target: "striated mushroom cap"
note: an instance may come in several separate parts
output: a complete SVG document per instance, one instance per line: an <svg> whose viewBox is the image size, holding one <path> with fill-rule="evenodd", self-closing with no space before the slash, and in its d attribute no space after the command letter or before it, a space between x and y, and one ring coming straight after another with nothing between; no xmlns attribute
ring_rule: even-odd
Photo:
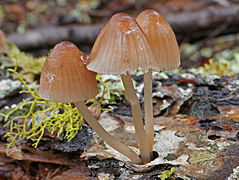
<svg viewBox="0 0 239 180"><path fill-rule="evenodd" d="M52 49L45 62L41 74L40 81L39 96L44 99L49 100L55 102L77 102L86 100L91 98L95 96L98 92L97 83L95 77L95 73L86 69L85 61L86 57L73 43L66 41L59 43Z"/></svg>
<svg viewBox="0 0 239 180"><path fill-rule="evenodd" d="M150 9L149 10L145 10L139 14L136 20L146 35L151 46L154 54L156 58L152 63L152 69L157 70L171 70L177 68L180 64L180 54L179 49L175 35L171 27L167 22L157 11Z"/></svg>
<svg viewBox="0 0 239 180"><path fill-rule="evenodd" d="M88 69L99 73L108 74L123 74L127 72L131 74L136 72L140 68L146 73L150 67L150 63L154 57L150 46L145 35L142 30L139 26L134 18L129 15L125 13L118 13L113 15L109 21L104 27L99 34L90 53L89 62L87 66Z"/></svg>

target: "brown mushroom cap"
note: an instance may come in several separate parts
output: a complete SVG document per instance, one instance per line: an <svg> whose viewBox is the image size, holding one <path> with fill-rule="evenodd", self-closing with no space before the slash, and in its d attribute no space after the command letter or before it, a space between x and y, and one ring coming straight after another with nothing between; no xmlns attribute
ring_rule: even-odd
<svg viewBox="0 0 239 180"><path fill-rule="evenodd" d="M84 62L87 57L72 43L67 41L63 41L65 42L58 43L52 50L48 56L44 64L41 74L40 81L39 96L44 99L49 100L55 102L77 102L86 100L91 98L95 96L98 92L97 83L95 77L95 73L91 71L87 70Z"/></svg>
<svg viewBox="0 0 239 180"><path fill-rule="evenodd" d="M169 70L177 68L180 64L180 54L179 49L175 35L171 27L167 22L157 11L150 9L149 10L145 10L139 14L136 20L146 35L154 53L156 58L156 60L152 62L152 69L157 70Z"/></svg>
<svg viewBox="0 0 239 180"><path fill-rule="evenodd" d="M142 30L139 26L134 18L129 15L125 13L118 13L113 15L109 21L104 27L99 34L90 53L89 62L87 66L88 69L99 73L110 74L123 74L127 72L131 73L135 73L140 67L143 72L147 72L150 67L150 63L154 57L153 56L152 51L145 35Z"/></svg>

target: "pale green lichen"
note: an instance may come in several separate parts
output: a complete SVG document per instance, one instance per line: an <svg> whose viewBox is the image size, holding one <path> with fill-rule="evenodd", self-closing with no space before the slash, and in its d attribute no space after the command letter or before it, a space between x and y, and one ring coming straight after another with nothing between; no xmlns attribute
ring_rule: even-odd
<svg viewBox="0 0 239 180"><path fill-rule="evenodd" d="M30 140L33 142L32 146L37 147L39 143L45 132L48 132L53 135L57 136L63 135L63 138L69 141L76 136L76 135L81 128L81 125L83 121L83 117L79 114L77 108L70 103L56 103L44 100L38 96L38 91L36 88L33 90L29 88L29 87L20 74L16 70L18 69L9 69L9 71L15 74L25 87L27 91L22 91L19 93L30 93L34 100L23 100L23 102L15 108L11 110L6 114L0 114L0 115L4 117L5 123L4 127L10 128L4 137L8 140L7 148L8 148L15 144L24 140ZM103 101L105 94L108 94L108 98L111 98L109 89L106 84L102 81L98 75L97 79L100 83L100 87L103 87L102 94L98 101L95 97L87 102L94 106L95 106Z"/></svg>
<svg viewBox="0 0 239 180"><path fill-rule="evenodd" d="M198 163L199 161L199 163L205 161L212 159L212 155L210 153L206 152L199 152L199 153L192 157L191 160L193 160L193 161Z"/></svg>
<svg viewBox="0 0 239 180"><path fill-rule="evenodd" d="M119 76L107 75L103 75L97 74L97 75L96 79L100 82L99 91L100 91L98 95L99 97L104 97L104 99L105 100L107 100L107 104L109 102L116 102L118 100L122 100L123 90L122 84ZM107 91L105 92L108 92L104 94L104 96L103 95L103 92Z"/></svg>
<svg viewBox="0 0 239 180"><path fill-rule="evenodd" d="M212 168L214 163L214 160L215 156L214 156L210 153L206 151L204 152L200 152L194 155L190 158L190 162L194 164L201 164L199 165L203 168L210 168L208 167Z"/></svg>
<svg viewBox="0 0 239 180"><path fill-rule="evenodd" d="M30 93L34 100L24 100L15 108L11 110L6 114L0 114L4 117L5 123L5 127L9 127L9 131L4 135L8 142L7 147L10 147L18 142L29 139L33 142L33 146L36 148L45 132L49 132L53 135L58 136L63 135L63 137L69 141L76 136L76 135L81 128L81 123L83 122L83 118L72 104L68 103L56 103L44 100L38 96L38 91L35 87L34 91L28 87L27 82L33 82L35 76L40 74L44 62L46 58L45 57L39 58L35 58L22 52L12 43L8 42L10 48L6 52L6 57L0 57L5 67L11 67L17 63L21 70L18 74L16 65L14 69L9 69L21 82L27 90L20 93ZM95 98L88 100L87 103L100 108L100 110L109 110L111 109L101 107L103 101L106 100L110 102L114 101L123 95L121 90L117 91L111 88L111 82L106 80L98 74L96 78L99 83L99 95Z"/></svg>
<svg viewBox="0 0 239 180"><path fill-rule="evenodd" d="M4 135L8 142L7 146L8 148L20 141L29 139L33 141L33 146L36 147L46 131L50 132L52 134L56 134L57 137L64 133L64 138L69 141L74 138L77 133L80 129L83 121L83 117L79 114L76 107L74 107L69 103L57 103L46 101L39 97L37 89L31 90L23 79L20 74L16 72L16 69L9 69L9 71L13 72L19 79L23 84L27 90L20 93L30 93L34 100L25 100L18 106L10 111L6 114L1 114L6 122L4 126L9 128L9 131ZM21 116L16 114L21 114L20 111L24 111Z"/></svg>

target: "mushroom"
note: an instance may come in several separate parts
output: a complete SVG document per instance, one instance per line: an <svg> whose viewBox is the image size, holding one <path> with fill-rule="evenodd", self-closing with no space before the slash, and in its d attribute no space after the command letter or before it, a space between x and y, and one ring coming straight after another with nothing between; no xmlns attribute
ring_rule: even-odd
<svg viewBox="0 0 239 180"><path fill-rule="evenodd" d="M153 147L154 129L153 111L152 98L152 70L171 70L177 68L180 64L180 54L179 49L175 35L172 29L165 19L156 11L151 9L147 9L140 13L136 19L136 20L144 32L147 37L156 59L150 64L151 68L148 72L144 74L144 98L145 120L145 127L148 144L151 157L152 158Z"/></svg>
<svg viewBox="0 0 239 180"><path fill-rule="evenodd" d="M152 51L145 35L137 23L136 20L129 15L125 13L118 13L113 15L107 24L103 28L100 32L92 48L88 62L87 68L98 73L109 74L117 75L120 74L125 90L125 96L131 106L132 111L132 115L141 156L142 160L144 164L150 161L150 156L146 136L144 127L143 123L139 100L134 89L131 78L131 74L135 73L140 67L143 72L147 72L151 62L154 59Z"/></svg>
<svg viewBox="0 0 239 180"><path fill-rule="evenodd" d="M105 142L118 151L130 159L131 159L132 163L141 164L141 159L134 151L124 144L121 143L108 133L99 123L93 116L88 109L85 104L85 100L94 97L98 92L97 83L95 77L95 73L86 69L85 63L86 57L73 43L67 41L63 41L65 42L58 43L52 50L48 56L44 64L43 69L41 73L40 81L39 96L47 100L55 102L70 102L74 103L78 110L83 116L86 121L91 127Z"/></svg>

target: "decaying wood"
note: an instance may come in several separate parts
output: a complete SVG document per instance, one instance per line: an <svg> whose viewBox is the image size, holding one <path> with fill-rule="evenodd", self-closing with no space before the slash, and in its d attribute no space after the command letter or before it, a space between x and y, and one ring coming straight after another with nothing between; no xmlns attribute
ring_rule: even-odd
<svg viewBox="0 0 239 180"><path fill-rule="evenodd" d="M200 10L200 11L181 13L182 14L172 15L166 16L166 18L174 30L177 35L185 37L186 36L190 36L190 38L194 39L198 39L212 36L216 36L221 34L225 34L234 33L239 31L239 5L230 5L232 6L224 7L209 7L205 9Z"/></svg>
<svg viewBox="0 0 239 180"><path fill-rule="evenodd" d="M239 15L238 17L239 9L239 5L233 5L235 6L223 7L209 7L205 9L198 11L181 13L176 15L172 15L166 16L166 18L177 33L182 34L195 32L201 30L206 30L219 27L219 26L224 24L233 25L238 25L239 23Z"/></svg>
<svg viewBox="0 0 239 180"><path fill-rule="evenodd" d="M216 36L222 34L234 33L239 31L239 5L234 4L229 6L224 7L218 6L213 6L202 9L198 11L190 12L184 12L176 14L164 15L165 19L169 22L177 35L177 39L181 40L188 36L194 40L212 36ZM38 29L28 31L22 34L10 34L8 37L10 41L14 43L19 47L24 50L37 48L49 46L51 47L57 43L64 40L69 40L76 43L91 45L94 41L105 22L104 23L91 25L77 25L57 27L45 27Z"/></svg>
<svg viewBox="0 0 239 180"><path fill-rule="evenodd" d="M88 45L93 43L98 33L103 26L103 24L96 24L92 25L76 25L66 26L58 27L60 26L45 27L34 30L31 30L26 32L22 34L10 34L8 37L10 41L18 46L19 48L24 50L29 49L34 49L44 47L51 47L61 41L68 40L77 43L83 44L87 44Z"/></svg>

